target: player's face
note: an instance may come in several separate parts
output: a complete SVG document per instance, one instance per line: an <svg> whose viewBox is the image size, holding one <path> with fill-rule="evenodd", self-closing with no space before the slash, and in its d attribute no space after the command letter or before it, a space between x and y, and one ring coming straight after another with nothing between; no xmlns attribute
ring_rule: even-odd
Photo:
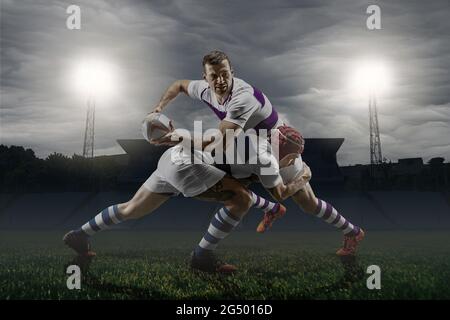
<svg viewBox="0 0 450 320"><path fill-rule="evenodd" d="M227 59L223 59L220 64L214 65L206 64L204 68L204 78L208 83L211 88L214 88L214 92L219 96L223 96L231 90L232 80L233 76L233 72Z"/></svg>

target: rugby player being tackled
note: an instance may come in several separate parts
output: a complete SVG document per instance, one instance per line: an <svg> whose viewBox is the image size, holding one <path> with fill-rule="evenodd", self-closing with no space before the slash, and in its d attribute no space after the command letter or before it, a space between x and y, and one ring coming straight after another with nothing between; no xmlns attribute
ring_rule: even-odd
<svg viewBox="0 0 450 320"><path fill-rule="evenodd" d="M177 80L168 88L155 108L153 112L161 112L178 94L182 92L194 99L202 101L220 120L219 127L224 137L228 129L232 129L237 136L241 130L255 129L257 131L262 130L281 129L284 125L277 112L265 94L241 79L234 77L234 72L229 57L223 52L214 50L203 57L203 80ZM319 218L343 232L344 238L342 247L337 250L336 254L340 256L355 255L358 243L364 238L365 234L363 230L349 221L329 203L321 199L317 198L309 183L292 197L302 210ZM291 140L303 143L303 139L300 134L291 128L286 127L280 131L281 143ZM264 232L278 216L268 212L258 228L258 232ZM288 172L292 177L299 168L300 160L291 160L291 167L281 171Z"/></svg>

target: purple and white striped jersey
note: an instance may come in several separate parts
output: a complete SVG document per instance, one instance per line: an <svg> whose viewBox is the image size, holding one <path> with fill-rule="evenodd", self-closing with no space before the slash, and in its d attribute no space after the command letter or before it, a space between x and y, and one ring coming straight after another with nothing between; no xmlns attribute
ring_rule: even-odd
<svg viewBox="0 0 450 320"><path fill-rule="evenodd" d="M282 124L276 111L268 99L261 91L242 80L234 77L230 94L226 99L223 104L219 104L213 90L212 91L207 82L203 80L195 80L190 82L188 88L188 93L190 97L203 101L218 116L220 120L225 120L236 124L245 130L253 128L257 130L260 129L275 129Z"/></svg>

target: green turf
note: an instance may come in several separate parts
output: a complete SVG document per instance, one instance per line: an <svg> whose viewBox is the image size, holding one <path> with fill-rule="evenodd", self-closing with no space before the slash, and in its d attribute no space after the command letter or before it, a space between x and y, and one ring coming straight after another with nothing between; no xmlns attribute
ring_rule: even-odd
<svg viewBox="0 0 450 320"><path fill-rule="evenodd" d="M60 242L63 232L10 232L0 231L0 299L450 299L450 238L448 232L369 232L355 261L342 261L333 254L342 239L338 232L314 232L292 233L270 232L262 235L248 232L237 232L224 241L218 251L222 259L238 265L240 271L234 276L211 275L191 272L188 267L189 253L202 236L202 232L134 232L110 231L97 235L92 241L98 256L92 262L87 276L82 278L82 290L67 290L66 283L65 265L75 256ZM368 290L366 286L366 268L370 265L378 265L381 269L381 290Z"/></svg>

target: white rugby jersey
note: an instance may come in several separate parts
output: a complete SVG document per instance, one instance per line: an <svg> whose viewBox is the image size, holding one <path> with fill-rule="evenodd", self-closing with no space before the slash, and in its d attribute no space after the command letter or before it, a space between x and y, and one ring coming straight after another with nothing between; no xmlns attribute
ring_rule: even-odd
<svg viewBox="0 0 450 320"><path fill-rule="evenodd" d="M243 160L242 164L230 164L230 174L237 179L247 178L254 174L258 177L262 185L267 189L273 188L283 182L280 172L279 164L276 158L272 153L272 150L269 143L266 139L257 139L258 149L255 145L249 147L254 149L254 151L249 157L242 154L237 150L238 157ZM255 140L251 140L249 141L255 142Z"/></svg>
<svg viewBox="0 0 450 320"><path fill-rule="evenodd" d="M238 179L247 178L254 174L258 177L262 185L267 188L272 188L283 182L285 184L292 182L298 175L302 173L304 167L301 155L298 155L293 164L282 168L279 167L279 163L268 140L253 136L250 140L251 135L245 135L247 138L245 144L241 142L241 146L237 145L235 151L238 161L233 164L215 166ZM242 137L245 134L241 133Z"/></svg>
<svg viewBox="0 0 450 320"><path fill-rule="evenodd" d="M220 120L225 120L236 124L245 130L253 128L256 130L261 129L265 129L269 130L282 125L277 113L268 99L260 90L251 86L243 80L234 77L233 79L231 92L222 105L219 103L214 92L205 80L195 80L190 82L188 88L188 95L193 98L204 102L218 116Z"/></svg>
<svg viewBox="0 0 450 320"><path fill-rule="evenodd" d="M272 188L283 182L278 162L267 139L255 136L251 140L249 135L241 133L241 138L239 143L235 145L234 156L234 161L228 161L228 164L216 164L215 166L225 172L238 179L247 178L254 174L258 177L262 185L267 188Z"/></svg>

